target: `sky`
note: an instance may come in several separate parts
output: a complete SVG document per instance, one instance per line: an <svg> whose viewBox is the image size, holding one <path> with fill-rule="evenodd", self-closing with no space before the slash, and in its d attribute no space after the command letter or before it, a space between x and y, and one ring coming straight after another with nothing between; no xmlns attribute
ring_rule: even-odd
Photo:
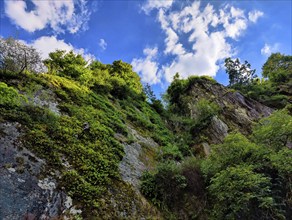
<svg viewBox="0 0 292 220"><path fill-rule="evenodd" d="M70 50L83 55L87 61L98 60L103 63L110 64L117 59L131 64L135 72L139 74L143 83L149 83L157 95L164 93L176 72L180 74L181 78L186 78L192 75L207 75L213 77L219 82L228 85L228 77L224 69L224 61L226 57L239 58L243 63L246 59L256 71L257 75L261 76L261 68L271 53L279 52L288 55L292 55L292 1L270 0L230 1L216 0L210 1L176 0L54 0L5 0L0 2L0 36L5 38L11 36L37 49L45 60L49 53L57 49Z"/></svg>

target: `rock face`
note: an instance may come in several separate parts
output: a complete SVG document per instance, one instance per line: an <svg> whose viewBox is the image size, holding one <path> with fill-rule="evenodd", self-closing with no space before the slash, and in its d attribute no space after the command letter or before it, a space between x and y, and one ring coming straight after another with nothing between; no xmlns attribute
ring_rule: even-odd
<svg viewBox="0 0 292 220"><path fill-rule="evenodd" d="M232 91L220 84L214 82L210 80L201 78L203 79L198 81L193 84L189 91L189 95L191 98L193 105L199 100L203 98L210 100L218 105L221 109L219 117L214 117L208 127L204 133L207 136L209 144L216 144L222 142L225 136L231 131L238 131L244 134L249 134L252 128L253 122L258 121L260 118L269 116L273 110L270 108L254 100L244 97L241 93Z"/></svg>
<svg viewBox="0 0 292 220"><path fill-rule="evenodd" d="M63 191L58 188L58 169L48 176L43 173L46 166L46 161L39 158L27 149L21 141L23 133L21 124L16 122L0 121L0 219L8 220L13 219L60 219L81 214L81 210L75 209L72 199ZM128 134L131 138L125 137L121 134L116 134L115 138L123 144L125 154L119 165L120 179L115 182L102 197L100 208L94 215L98 219L162 219L160 212L139 193L139 180L144 170L150 170L156 165L155 156L158 149L158 144L138 129L126 123ZM192 104L203 98L210 100L218 104L221 110L219 115L212 117L207 127L202 131L206 138L200 143L206 156L210 153L211 149L210 145L220 143L229 132L237 130L247 135L250 131L253 123L262 117L271 114L271 109L253 100L246 98L239 93L230 91L223 86L203 78L200 82L194 83L188 92L191 99ZM38 87L28 99L34 106L45 107L57 115L61 115L58 105L58 100L50 90ZM72 166L62 157L64 167L68 169ZM84 129L88 128L89 124L85 122Z"/></svg>
<svg viewBox="0 0 292 220"><path fill-rule="evenodd" d="M144 171L150 168L149 166L148 168L145 160L149 160L151 158L145 158L145 151L148 151L153 152L157 150L158 144L155 142L150 138L146 138L141 135L134 129L128 126L128 129L130 134L134 138L134 142L130 144L124 143L124 147L125 155L122 160L119 166L120 172L123 180L133 186L137 189L139 188L139 179Z"/></svg>
<svg viewBox="0 0 292 220"><path fill-rule="evenodd" d="M56 189L56 180L52 178L42 178L41 175L42 169L44 168L45 162L37 157L25 148L19 140L19 138L22 134L19 130L21 126L19 123L13 123L7 122L5 123L0 123L0 177L0 219L6 220L17 219L50 219L59 217L67 211L69 212L72 205L68 204L69 197L63 192Z"/></svg>
<svg viewBox="0 0 292 220"><path fill-rule="evenodd" d="M60 111L58 107L58 104L55 97L54 93L50 90L46 90L42 88L41 88L34 93L32 98L31 98L34 105L44 107L46 107L51 111L57 115L61 115Z"/></svg>
<svg viewBox="0 0 292 220"><path fill-rule="evenodd" d="M216 116L214 117L213 117L209 126L207 130L208 133L213 135L212 136L210 135L209 143L215 143L222 142L227 135L228 133L228 129L229 129L227 125L220 119Z"/></svg>

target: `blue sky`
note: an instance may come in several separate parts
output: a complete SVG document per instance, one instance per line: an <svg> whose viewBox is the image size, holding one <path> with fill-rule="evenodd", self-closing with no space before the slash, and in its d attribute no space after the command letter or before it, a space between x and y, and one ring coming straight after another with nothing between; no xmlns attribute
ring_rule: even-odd
<svg viewBox="0 0 292 220"><path fill-rule="evenodd" d="M191 75L208 75L213 77L222 84L228 84L228 77L223 69L224 59L228 57L238 57L242 61L246 60L250 62L253 68L257 68L257 74L260 75L262 66L272 52L280 52L288 55L292 53L291 31L292 27L292 1L269 0L237 1L227 1L155 0L136 1L124 0L97 1L75 0L29 0L23 1L5 0L0 2L1 15L0 34L3 37L13 36L38 49L42 54L43 58L56 49L72 50L83 55L88 60L97 59L104 63L111 63L115 60L122 60L131 64L136 72L140 75L142 82L151 84L157 94L164 92L176 72L180 73L181 77L185 78Z"/></svg>

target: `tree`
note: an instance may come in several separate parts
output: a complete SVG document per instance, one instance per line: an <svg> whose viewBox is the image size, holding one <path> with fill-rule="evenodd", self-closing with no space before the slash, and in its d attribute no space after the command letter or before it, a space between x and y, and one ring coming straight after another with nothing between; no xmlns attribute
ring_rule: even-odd
<svg viewBox="0 0 292 220"><path fill-rule="evenodd" d="M174 201L179 201L183 195L183 191L187 186L187 181L185 177L181 174L180 167L173 161L168 161L159 164L155 172L145 172L141 178L141 192L149 199L155 204L162 207L165 205L171 209L175 204L178 204Z"/></svg>
<svg viewBox="0 0 292 220"><path fill-rule="evenodd" d="M274 112L271 116L261 119L258 124L254 127L253 132L253 136L252 136L254 141L259 144L265 145L271 149L278 151L286 147L290 143L292 142L292 116L289 115L288 110L284 109L282 110Z"/></svg>
<svg viewBox="0 0 292 220"><path fill-rule="evenodd" d="M40 55L36 50L36 49L30 46L28 46L12 38L6 38L8 39L0 38L0 69L5 72L10 71L14 72L21 73L25 70L33 72L41 72L45 69L44 68Z"/></svg>
<svg viewBox="0 0 292 220"><path fill-rule="evenodd" d="M212 146L212 151L210 155L202 164L202 170L206 178L209 179L215 175L215 174L227 169L229 167L244 164L252 165L256 166L260 166L264 165L264 161L263 156L267 151L259 146L249 141L246 137L239 133L230 133L224 140L222 144Z"/></svg>
<svg viewBox="0 0 292 220"><path fill-rule="evenodd" d="M256 77L255 72L256 71L255 69L251 69L251 65L246 61L245 60L244 64L241 64L238 58L234 60L230 59L232 58L228 58L226 59L225 60L225 64L226 72L229 76L229 83L231 86L237 84L249 84L252 80L252 79Z"/></svg>
<svg viewBox="0 0 292 220"><path fill-rule="evenodd" d="M278 209L277 210L275 201L272 196L271 191L271 183L269 178L261 174L254 172L252 166L242 165L233 167L229 167L225 170L223 170L215 175L211 180L211 185L208 187L214 201L214 206L212 213L214 219L282 219L278 217L285 218Z"/></svg>
<svg viewBox="0 0 292 220"><path fill-rule="evenodd" d="M139 75L132 70L132 66L131 65L120 60L116 61L114 61L110 69L110 73L113 77L117 77L120 78L126 82L128 88L129 87L134 93L138 94L141 94L143 91L143 87L140 81L140 79Z"/></svg>
<svg viewBox="0 0 292 220"><path fill-rule="evenodd" d="M65 50L56 50L55 52L51 52L48 59L44 60L44 63L47 67L50 73L55 74L62 76L70 76L74 78L78 78L80 76L85 72L86 72L86 66L87 62L84 59L80 54L76 54L72 51L68 52L67 54Z"/></svg>
<svg viewBox="0 0 292 220"><path fill-rule="evenodd" d="M263 66L262 69L262 74L264 77L268 77L272 82L285 82L292 78L292 56L286 56L282 54L278 53L275 53L271 55Z"/></svg>
<svg viewBox="0 0 292 220"><path fill-rule="evenodd" d="M156 100L156 97L152 89L151 88L151 87L148 83L144 86L143 90L146 95L149 102L152 103Z"/></svg>

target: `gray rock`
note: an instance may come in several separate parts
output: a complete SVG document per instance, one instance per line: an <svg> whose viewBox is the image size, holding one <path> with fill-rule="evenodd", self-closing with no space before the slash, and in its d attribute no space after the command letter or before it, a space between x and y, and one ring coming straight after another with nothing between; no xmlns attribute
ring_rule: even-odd
<svg viewBox="0 0 292 220"><path fill-rule="evenodd" d="M139 156L141 152L141 145L137 143L134 143L130 145L124 143L124 147L125 155L120 163L119 167L122 178L124 181L129 183L138 188L138 183L142 173L145 169L145 165L140 161Z"/></svg>
<svg viewBox="0 0 292 220"><path fill-rule="evenodd" d="M54 113L57 115L61 115L60 111L58 107L58 103L53 92L51 90L45 89L43 89L42 87L34 93L29 99L34 105L42 107L45 107L49 109Z"/></svg>
<svg viewBox="0 0 292 220"><path fill-rule="evenodd" d="M252 128L253 122L257 121L263 117L269 116L274 110L254 100L248 98L242 95L241 93L232 91L220 84L211 81L206 79L201 79L193 84L188 92L191 99L190 104L192 107L199 100L204 98L216 103L221 108L221 112L218 118L213 118L207 129L205 130L204 134L209 141L209 144L215 143L216 144L221 142L227 134L227 132L234 131L238 131L246 135L250 134Z"/></svg>
<svg viewBox="0 0 292 220"><path fill-rule="evenodd" d="M134 129L128 126L129 133L134 137L134 143L130 144L124 143L124 147L125 155L119 165L119 168L122 179L126 182L129 183L134 186L134 188L138 189L139 187L139 179L144 171L148 168L145 164L141 159L143 156L143 148L150 148L144 150L150 150L148 149L156 150L157 146L159 145L150 138L146 138L141 135Z"/></svg>
<svg viewBox="0 0 292 220"><path fill-rule="evenodd" d="M224 138L227 136L228 132L228 126L220 119L216 116L214 117L213 117L207 131L209 133L213 135L211 137L210 135L209 143L216 144L223 142Z"/></svg>
<svg viewBox="0 0 292 220"><path fill-rule="evenodd" d="M13 123L7 122L5 123L0 123L0 129L2 134L0 137L0 218L4 220L19 219L51 219L61 216L67 209L65 203L67 199L67 195L63 192L56 189L56 181L51 177L46 177L45 179L39 180L39 176L46 162L37 157L27 149L22 144L19 140L22 134L19 130L21 126L19 123Z"/></svg>

